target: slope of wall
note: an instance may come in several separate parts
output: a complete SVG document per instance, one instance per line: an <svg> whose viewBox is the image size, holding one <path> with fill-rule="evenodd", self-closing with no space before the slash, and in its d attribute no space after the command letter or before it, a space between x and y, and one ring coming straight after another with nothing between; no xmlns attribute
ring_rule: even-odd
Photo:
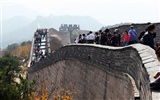
<svg viewBox="0 0 160 100"><path fill-rule="evenodd" d="M134 100L134 93L132 84L129 77L124 74L129 74L134 80L140 96L141 100L151 100L152 98L151 92L149 86L150 81L148 73L143 63L144 59L142 59L142 49L137 49L141 46L149 49L149 47L139 44L131 46L125 47L112 47L96 45L86 45L81 44L77 45L68 45L61 48L55 52L39 63L28 69L28 80L36 79L40 82L41 79L47 81L47 85L51 90L55 86L61 83L65 84L63 88L67 88L69 85L74 84L72 87L77 89L79 92L75 98L81 100L83 99L88 100L95 100L92 98L96 98L102 100ZM51 85L52 81L56 81L56 85Z"/></svg>

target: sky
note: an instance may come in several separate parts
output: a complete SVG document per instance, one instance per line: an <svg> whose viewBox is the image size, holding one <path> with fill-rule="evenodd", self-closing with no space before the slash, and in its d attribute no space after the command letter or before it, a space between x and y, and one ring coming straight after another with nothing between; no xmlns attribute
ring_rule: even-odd
<svg viewBox="0 0 160 100"><path fill-rule="evenodd" d="M34 18L39 15L46 16L52 15L57 16L66 15L87 16L89 16L96 19L97 20L105 26L111 25L128 22L133 23L160 22L160 0L0 0L0 13L1 29L0 44L2 44L2 20L6 18L10 18L16 16L23 16L28 17L28 18L32 16L34 21ZM21 11L21 13L17 13L17 11L22 10L24 10L23 7L27 7L24 9L30 9L29 11L33 13L27 13L27 15L25 14L26 12ZM14 8L8 9L12 6L14 6Z"/></svg>
<svg viewBox="0 0 160 100"><path fill-rule="evenodd" d="M53 15L57 16L64 15L72 15L85 16L89 16L94 18L100 22L105 25L111 25L119 23L131 22L135 23L152 22L159 22L160 20L160 1L158 0L1 0L2 10L3 8L7 9L6 8L5 6L10 5L14 5L18 4L24 6L25 6L35 11L44 16L48 16L52 14ZM2 14L4 13L3 11Z"/></svg>

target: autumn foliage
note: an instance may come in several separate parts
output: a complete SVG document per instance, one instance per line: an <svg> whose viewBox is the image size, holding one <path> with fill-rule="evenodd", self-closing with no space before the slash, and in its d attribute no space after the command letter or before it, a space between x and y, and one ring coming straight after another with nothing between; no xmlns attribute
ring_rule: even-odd
<svg viewBox="0 0 160 100"><path fill-rule="evenodd" d="M36 83L35 87L36 85L36 91L34 92L30 92L32 93L28 94L29 100L47 100L51 97L49 96L52 95L54 96L52 100L73 100L75 95L77 94L77 91L74 90L64 89L60 86L63 86L61 85L57 88L57 92L55 88L54 90L51 94L47 89L46 82L42 81L41 83L43 84L40 84Z"/></svg>
<svg viewBox="0 0 160 100"><path fill-rule="evenodd" d="M28 44L24 46L19 46L15 49L10 52L12 54L15 56L23 58L28 58L31 46L31 44Z"/></svg>
<svg viewBox="0 0 160 100"><path fill-rule="evenodd" d="M13 54L11 55L18 57L20 61L21 60L25 59L29 57L30 50L31 48L31 43L33 42L29 41L25 41L19 44L18 43L14 43L10 45L9 44L7 48L3 50L3 54L8 53Z"/></svg>

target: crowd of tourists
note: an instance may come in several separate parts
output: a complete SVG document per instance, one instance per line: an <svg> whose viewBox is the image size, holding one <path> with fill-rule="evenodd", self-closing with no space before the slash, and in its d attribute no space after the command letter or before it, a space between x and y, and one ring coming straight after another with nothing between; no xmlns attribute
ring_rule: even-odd
<svg viewBox="0 0 160 100"><path fill-rule="evenodd" d="M101 30L98 32L93 33L91 30L89 33L85 34L81 34L75 39L75 43L81 43L98 44L112 46L126 46L128 45L137 43L136 38L137 37L138 37L139 41L139 43L141 43L149 46L154 49L156 49L154 43L154 41L156 37L155 29L155 25L151 24L146 28L146 30L141 32L139 36L137 36L137 34L136 29L135 31L134 26L130 26L130 27L129 31L125 30L124 31L122 34L119 32L119 29L115 29L113 33L112 32L111 34L109 29L105 29L104 31Z"/></svg>
<svg viewBox="0 0 160 100"><path fill-rule="evenodd" d="M75 43L81 43L96 44L112 46L118 47L116 46L125 46L137 43L143 43L141 44L147 45L154 49L155 50L157 55L159 58L160 61L160 49L156 49L158 48L158 46L155 42L156 38L155 25L150 23L149 23L145 30L146 31L142 31L139 36L137 36L137 33L135 29L134 30L134 26L130 26L130 29L128 30L124 30L124 32L122 33L120 33L119 29L115 29L113 33L111 33L109 29L105 29L104 31L100 30L99 31L94 33L91 31L87 34L82 34L81 36L81 34L75 39ZM139 37L138 38L138 42L137 42L136 37Z"/></svg>
<svg viewBox="0 0 160 100"><path fill-rule="evenodd" d="M121 37L121 35L118 29L115 29L113 33L112 32L111 34L109 29L105 29L104 31L101 30L98 32L93 33L91 30L86 36L86 34L82 34L82 36L80 33L79 38L78 36L75 40L75 43L85 43L94 44L98 44L112 46L120 46L122 45L121 43L121 39L123 39L123 44L125 46L129 45L127 44L132 44L135 42L131 41L135 39L135 37L133 37L130 33L129 35L126 29ZM136 31L133 29L128 32L135 34L136 36ZM133 26L130 27L133 28Z"/></svg>
<svg viewBox="0 0 160 100"><path fill-rule="evenodd" d="M32 61L31 62L31 66L35 64L34 63L38 62L45 58L47 56L47 52L46 51L41 49L42 44L41 46L43 40L45 40L46 36L48 30L46 29L37 29L35 33L34 31L34 41L33 50L33 54L34 56Z"/></svg>

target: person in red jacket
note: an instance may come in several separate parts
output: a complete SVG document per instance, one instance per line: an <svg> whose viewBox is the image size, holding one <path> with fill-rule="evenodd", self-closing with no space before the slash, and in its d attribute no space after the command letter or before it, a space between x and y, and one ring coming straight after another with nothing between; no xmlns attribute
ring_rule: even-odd
<svg viewBox="0 0 160 100"><path fill-rule="evenodd" d="M123 33L122 37L124 45L125 46L127 46L129 42L131 35L127 33L129 32L127 30Z"/></svg>

